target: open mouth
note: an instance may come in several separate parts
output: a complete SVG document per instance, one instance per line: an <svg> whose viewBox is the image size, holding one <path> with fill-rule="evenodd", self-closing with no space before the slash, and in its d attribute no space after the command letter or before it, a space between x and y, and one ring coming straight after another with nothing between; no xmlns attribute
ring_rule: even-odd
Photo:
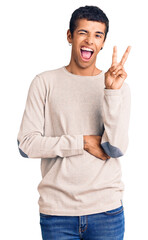
<svg viewBox="0 0 148 240"><path fill-rule="evenodd" d="M94 52L92 49L84 47L81 47L80 50L81 54L81 58L85 61L89 61L91 58Z"/></svg>

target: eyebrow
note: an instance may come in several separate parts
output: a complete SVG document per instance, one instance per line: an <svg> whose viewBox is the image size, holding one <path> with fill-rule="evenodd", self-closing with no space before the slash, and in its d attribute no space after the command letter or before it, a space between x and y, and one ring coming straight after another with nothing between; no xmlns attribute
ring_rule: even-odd
<svg viewBox="0 0 148 240"><path fill-rule="evenodd" d="M81 30L78 30L79 33L79 31L83 31L87 33L88 33L88 31L83 29L79 29ZM98 33L104 35L104 33L99 31L98 31L94 33Z"/></svg>

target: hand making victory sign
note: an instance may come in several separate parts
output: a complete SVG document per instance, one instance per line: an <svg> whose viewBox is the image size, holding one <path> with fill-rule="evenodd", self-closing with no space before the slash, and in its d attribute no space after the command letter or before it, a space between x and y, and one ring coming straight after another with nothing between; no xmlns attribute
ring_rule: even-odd
<svg viewBox="0 0 148 240"><path fill-rule="evenodd" d="M131 47L132 46L128 46L120 62L118 64L117 61L117 48L118 47L114 46L113 51L112 60L112 64L108 71L105 74L105 83L106 89L120 89L123 83L127 76L127 74L124 69L124 65L126 61L130 51Z"/></svg>

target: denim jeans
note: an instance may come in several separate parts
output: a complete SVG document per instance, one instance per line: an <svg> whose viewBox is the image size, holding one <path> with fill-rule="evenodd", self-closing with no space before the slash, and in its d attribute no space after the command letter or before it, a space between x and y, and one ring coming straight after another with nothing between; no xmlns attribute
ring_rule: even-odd
<svg viewBox="0 0 148 240"><path fill-rule="evenodd" d="M86 215L80 216L66 216L48 215L41 213L40 214L40 220L41 232L43 240L123 240L125 228L125 224L124 211L123 202L122 205L119 207L115 209L108 211L105 212Z"/></svg>

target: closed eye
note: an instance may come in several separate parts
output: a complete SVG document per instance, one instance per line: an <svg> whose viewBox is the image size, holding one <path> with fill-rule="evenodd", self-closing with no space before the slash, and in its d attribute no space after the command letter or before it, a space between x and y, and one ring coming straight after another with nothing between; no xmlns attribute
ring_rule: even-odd
<svg viewBox="0 0 148 240"><path fill-rule="evenodd" d="M99 35L96 35L96 37L101 38L103 36ZM82 32L79 34L87 34L83 32Z"/></svg>

